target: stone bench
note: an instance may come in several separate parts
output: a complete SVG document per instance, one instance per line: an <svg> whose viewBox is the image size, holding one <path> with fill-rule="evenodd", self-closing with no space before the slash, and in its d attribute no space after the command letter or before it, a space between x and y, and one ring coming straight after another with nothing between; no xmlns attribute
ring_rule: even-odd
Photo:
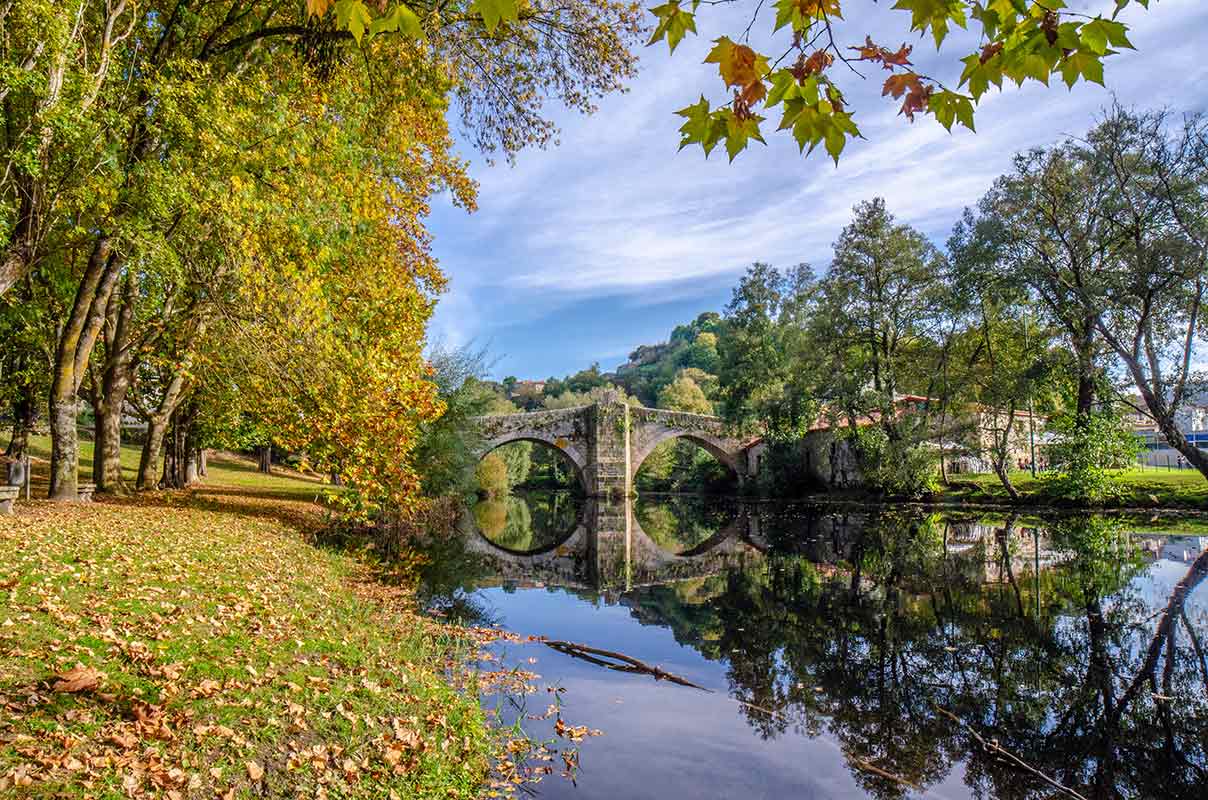
<svg viewBox="0 0 1208 800"><path fill-rule="evenodd" d="M81 502L91 502L96 488L95 483L79 483L77 487L78 499Z"/></svg>
<svg viewBox="0 0 1208 800"><path fill-rule="evenodd" d="M0 485L0 515L13 513L13 505L19 494L21 487L17 486Z"/></svg>

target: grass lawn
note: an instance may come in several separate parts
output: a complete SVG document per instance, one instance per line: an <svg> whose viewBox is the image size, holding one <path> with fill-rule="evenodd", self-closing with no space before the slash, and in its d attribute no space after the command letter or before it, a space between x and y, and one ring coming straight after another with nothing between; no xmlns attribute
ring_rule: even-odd
<svg viewBox="0 0 1208 800"><path fill-rule="evenodd" d="M1208 510L1208 481L1196 470L1138 469L1123 471L1115 477L1117 497L1107 505L1111 507L1160 507ZM1009 497L997 477L992 474L951 476L949 486L940 495L941 499L989 502L1009 502ZM1045 505L1054 502L1045 493L1042 479L1033 478L1028 471L1011 473L1012 484L1021 492L1025 503Z"/></svg>
<svg viewBox="0 0 1208 800"><path fill-rule="evenodd" d="M300 499L313 500L320 491L321 482L318 478L302 475L286 468L275 467L272 476L259 472L252 460L219 454L211 456L207 463L211 472L207 484L221 484L228 488L255 490L258 496L286 499ZM47 436L31 436L30 450L33 461L33 475L32 488L34 496L46 494L48 467L51 451L51 439ZM135 483L141 450L136 446L124 446L121 451L122 478L132 487ZM81 439L80 445L79 464L80 481L91 481L94 442Z"/></svg>
<svg viewBox="0 0 1208 800"><path fill-rule="evenodd" d="M474 797L488 766L490 742L476 698L450 689L447 674L450 655L466 645L459 634L413 612L409 592L376 582L364 561L307 543L322 519L312 500L321 484L299 477L262 475L241 459L212 459L205 487L187 492L151 493L84 504L18 503L15 516L0 518L0 797L29 797ZM44 490L46 465L35 461L36 485ZM123 462L133 476L138 453L123 452Z"/></svg>

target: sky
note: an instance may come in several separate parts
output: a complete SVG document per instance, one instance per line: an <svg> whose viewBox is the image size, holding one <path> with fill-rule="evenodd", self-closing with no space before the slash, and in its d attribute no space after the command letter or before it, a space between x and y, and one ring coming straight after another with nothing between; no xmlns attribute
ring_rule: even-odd
<svg viewBox="0 0 1208 800"><path fill-rule="evenodd" d="M733 6L700 7L697 37L689 35L670 57L664 44L639 50L640 71L625 93L604 98L593 116L552 113L562 129L557 147L522 152L512 166L501 160L493 165L464 143L460 148L479 187L478 210L471 215L438 198L429 221L434 252L451 284L438 303L429 335L442 345L486 347L493 378L562 376L598 362L606 371L622 363L637 345L665 341L673 327L707 310L722 310L739 275L755 260L786 267L803 261L824 272L834 242L856 203L881 195L898 219L916 227L942 246L963 208L974 204L1008 168L1014 153L1084 133L1115 97L1126 106L1201 112L1208 103L1208 5L1201 0L1154 0L1148 13L1137 7L1122 16L1136 50L1107 58L1106 87L1082 83L1070 91L1057 78L1049 89L1033 82L985 95L977 109L977 134L955 127L951 135L929 116L910 123L897 114L898 103L879 96L883 73L874 68L839 79L866 140L849 143L837 167L821 150L803 158L788 134L768 135L729 163L721 146L707 160L697 146L678 151L680 119L672 113L704 96L720 100L716 67L701 63L715 37L742 32L755 3L741 0ZM938 55L932 41L909 33L909 15L879 4L847 2L846 34L854 45L868 31L879 44L912 43L915 69L955 84L961 55L975 49L975 40L957 33ZM1072 0L1069 7L1091 11L1114 6L1111 0ZM772 17L765 11L755 28L770 31Z"/></svg>

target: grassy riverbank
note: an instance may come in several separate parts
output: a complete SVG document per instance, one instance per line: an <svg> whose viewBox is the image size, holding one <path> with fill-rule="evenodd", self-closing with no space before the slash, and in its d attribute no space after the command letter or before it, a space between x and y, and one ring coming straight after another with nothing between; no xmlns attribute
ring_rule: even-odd
<svg viewBox="0 0 1208 800"><path fill-rule="evenodd" d="M1208 482L1197 470L1132 469L1113 476L1113 497L1103 504L1106 508L1158 508L1208 510ZM1011 499L996 476L988 474L965 476L950 476L950 485L942 490L937 498L944 501L1010 503ZM1041 506L1062 505L1061 501L1048 494L1042 478L1034 478L1026 471L1011 473L1012 483L1022 495L1020 503L1024 505Z"/></svg>
<svg viewBox="0 0 1208 800"><path fill-rule="evenodd" d="M455 633L412 612L409 592L376 583L366 564L351 556L314 547L309 538L322 520L313 499L320 485L296 476L260 476L246 461L213 459L204 489L78 504L19 503L17 515L0 520L0 797L259 797L330 796L377 798L473 797L488 765L489 736L475 698L457 693L446 684L447 655L464 645ZM122 458L132 473L138 454L131 449Z"/></svg>

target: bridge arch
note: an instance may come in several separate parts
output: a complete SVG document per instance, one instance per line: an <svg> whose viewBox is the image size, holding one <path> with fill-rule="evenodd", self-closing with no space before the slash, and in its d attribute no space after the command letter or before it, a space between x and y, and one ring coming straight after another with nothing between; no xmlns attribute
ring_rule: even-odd
<svg viewBox="0 0 1208 800"><path fill-rule="evenodd" d="M742 454L733 452L731 443L722 438L706 432L659 426L659 430L643 437L641 442L633 448L630 467L630 479L634 480L643 463L659 445L671 440L682 439L692 442L707 452L734 474L740 486L745 478L745 471L741 458Z"/></svg>
<svg viewBox="0 0 1208 800"><path fill-rule="evenodd" d="M575 444L563 438L537 431L517 431L499 435L485 442L478 453L479 460L495 450L506 445L519 442L528 442L546 446L562 454L568 462L573 465L575 474L580 486L587 489L587 482L584 472L587 467L587 458Z"/></svg>

